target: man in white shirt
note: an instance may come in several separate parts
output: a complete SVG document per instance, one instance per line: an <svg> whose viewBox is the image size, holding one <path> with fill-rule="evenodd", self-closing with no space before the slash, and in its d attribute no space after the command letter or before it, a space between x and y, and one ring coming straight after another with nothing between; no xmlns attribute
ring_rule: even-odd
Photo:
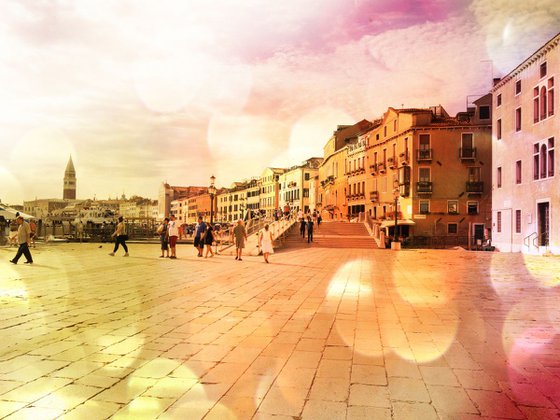
<svg viewBox="0 0 560 420"><path fill-rule="evenodd" d="M180 239L182 237L180 227L180 222L176 220L175 215L171 215L169 225L168 227L169 231L169 245L171 250L171 254L170 259L176 259L176 246L178 238Z"/></svg>

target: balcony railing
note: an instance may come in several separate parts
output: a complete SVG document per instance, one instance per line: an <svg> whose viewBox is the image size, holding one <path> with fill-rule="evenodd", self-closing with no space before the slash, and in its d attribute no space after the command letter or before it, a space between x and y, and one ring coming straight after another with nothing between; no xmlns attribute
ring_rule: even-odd
<svg viewBox="0 0 560 420"><path fill-rule="evenodd" d="M391 169L393 169L397 166L397 162L396 157L389 157L387 160L388 167Z"/></svg>
<svg viewBox="0 0 560 420"><path fill-rule="evenodd" d="M432 159L432 150L431 148L429 149L421 149L417 150L417 161L431 161Z"/></svg>
<svg viewBox="0 0 560 420"><path fill-rule="evenodd" d="M408 151L406 151L399 154L399 156L401 165L405 166L409 164L409 155Z"/></svg>
<svg viewBox="0 0 560 420"><path fill-rule="evenodd" d="M479 181L480 182L467 182L466 185L466 192L471 193L482 193L483 191L483 182Z"/></svg>
<svg viewBox="0 0 560 420"><path fill-rule="evenodd" d="M476 148L460 148L460 158L464 160L473 159L477 158L476 157Z"/></svg>
<svg viewBox="0 0 560 420"><path fill-rule="evenodd" d="M376 175L378 171L378 166L377 164L374 164L370 165L370 171L371 175Z"/></svg>
<svg viewBox="0 0 560 420"><path fill-rule="evenodd" d="M419 193L432 193L432 182L424 181L420 181L416 183L416 191Z"/></svg>
<svg viewBox="0 0 560 420"><path fill-rule="evenodd" d="M379 195L378 191L371 191L370 194L370 201L375 202L377 202L379 199Z"/></svg>
<svg viewBox="0 0 560 420"><path fill-rule="evenodd" d="M379 163L378 166L378 172L380 173L384 173L386 172L386 168L384 163Z"/></svg>

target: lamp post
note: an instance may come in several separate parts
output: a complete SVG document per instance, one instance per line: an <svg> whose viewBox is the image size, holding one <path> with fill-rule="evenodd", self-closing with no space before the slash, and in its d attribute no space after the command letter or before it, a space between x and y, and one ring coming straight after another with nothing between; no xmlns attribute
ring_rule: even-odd
<svg viewBox="0 0 560 420"><path fill-rule="evenodd" d="M210 196L210 225L214 224L213 223L213 208L214 196L216 195L215 178L213 175L209 178L211 182L209 187L208 188L208 192Z"/></svg>
<svg viewBox="0 0 560 420"><path fill-rule="evenodd" d="M393 241L391 244L391 249L395 250L399 250L400 248L400 243L397 239L398 219L398 199L400 195L400 190L399 192L400 185L398 180L395 180L394 183L394 190L393 190L395 202L394 205L394 217L395 223L394 230Z"/></svg>

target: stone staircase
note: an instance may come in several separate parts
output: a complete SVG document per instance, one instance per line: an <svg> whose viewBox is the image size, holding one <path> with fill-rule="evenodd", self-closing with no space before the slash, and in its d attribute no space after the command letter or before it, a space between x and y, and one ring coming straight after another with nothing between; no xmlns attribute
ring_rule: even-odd
<svg viewBox="0 0 560 420"><path fill-rule="evenodd" d="M322 222L319 228L314 224L314 238L313 242L308 244L307 239L307 234L304 240L299 233L299 223L296 223L282 242L282 248L286 249L310 247L327 248L345 248L374 249L378 248L373 237L371 237L363 223L333 222Z"/></svg>

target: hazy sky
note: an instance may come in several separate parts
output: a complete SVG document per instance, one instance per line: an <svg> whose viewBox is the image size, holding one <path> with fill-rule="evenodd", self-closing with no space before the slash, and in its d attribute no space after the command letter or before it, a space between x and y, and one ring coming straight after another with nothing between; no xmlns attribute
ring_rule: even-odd
<svg viewBox="0 0 560 420"><path fill-rule="evenodd" d="M560 30L560 3L556 0L455 0L284 0L276 2L265 0L0 0L0 201L16 204L32 198L62 198L62 176L71 153L78 176L78 198L141 195L155 198L162 180L175 185L208 185L211 173L217 177L217 186L228 186L234 181L259 175L266 166L292 166L311 156L322 156L322 148L337 125L380 117L387 107L443 105L452 115L464 109L467 95L488 93L492 77L503 76Z"/></svg>

